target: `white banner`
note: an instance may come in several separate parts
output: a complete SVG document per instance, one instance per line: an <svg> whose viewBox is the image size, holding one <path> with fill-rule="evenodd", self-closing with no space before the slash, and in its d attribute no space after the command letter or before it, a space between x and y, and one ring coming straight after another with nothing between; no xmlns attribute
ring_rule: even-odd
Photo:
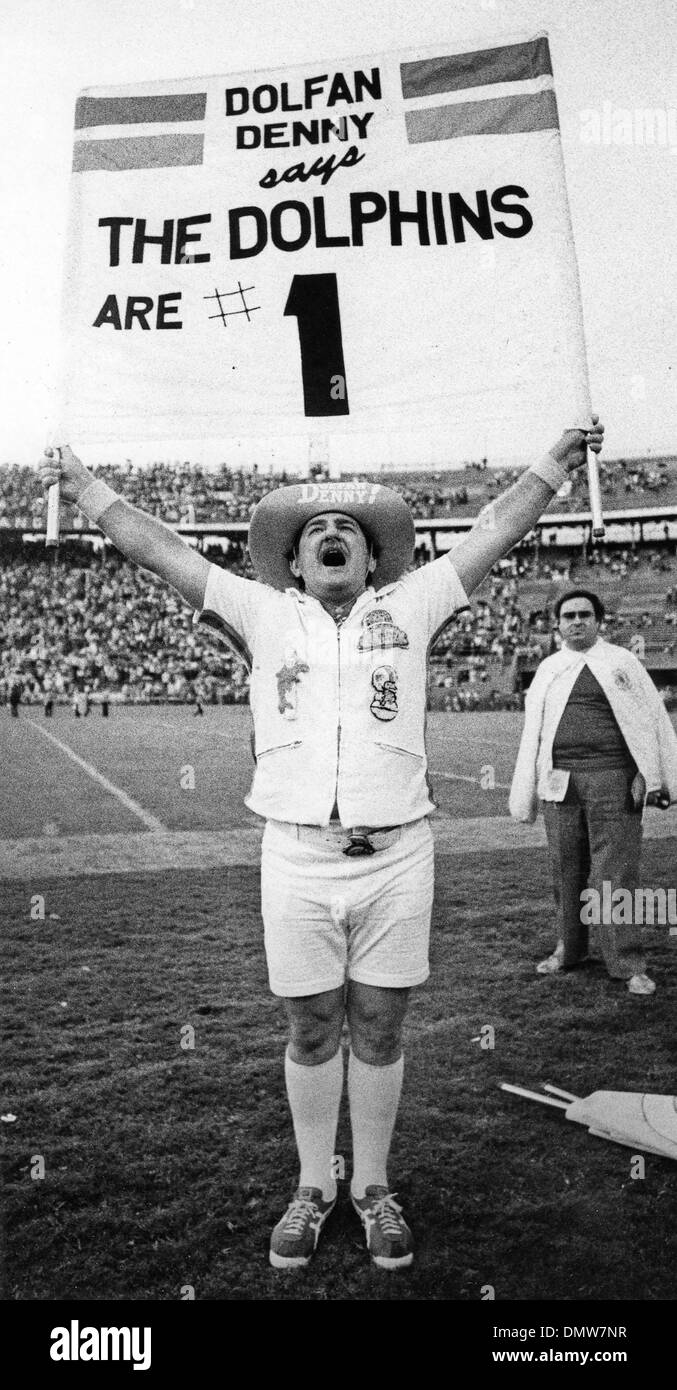
<svg viewBox="0 0 677 1390"><path fill-rule="evenodd" d="M404 443L411 466L433 459L525 458L546 447L565 425L588 422L589 401L579 294L547 37L465 52L387 54L296 68L87 91L78 98L65 300L65 428L76 445L257 436L342 439L343 462L367 452L379 462Z"/></svg>

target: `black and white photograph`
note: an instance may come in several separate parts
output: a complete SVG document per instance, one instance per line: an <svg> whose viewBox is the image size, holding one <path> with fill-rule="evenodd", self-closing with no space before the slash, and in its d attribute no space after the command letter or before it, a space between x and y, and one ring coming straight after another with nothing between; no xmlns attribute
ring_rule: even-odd
<svg viewBox="0 0 677 1390"><path fill-rule="evenodd" d="M2 956L2 1298L7 1328L36 1319L31 1366L47 1379L92 1361L116 1373L177 1367L197 1327L216 1328L226 1303L443 1303L451 1335L476 1326L480 1375L509 1362L648 1368L677 1296L677 886L677 294L675 280L677 14L669 0L471 0L363 6L352 0L7 0L0 17L3 63L2 449L0 453L0 901Z"/></svg>

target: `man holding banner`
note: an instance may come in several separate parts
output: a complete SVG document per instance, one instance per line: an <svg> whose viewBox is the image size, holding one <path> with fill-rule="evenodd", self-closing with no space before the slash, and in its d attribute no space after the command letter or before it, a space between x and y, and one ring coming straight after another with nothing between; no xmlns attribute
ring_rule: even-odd
<svg viewBox="0 0 677 1390"><path fill-rule="evenodd" d="M286 1081L300 1161L299 1189L271 1237L271 1262L279 1269L307 1265L337 1194L331 1166L343 1077L339 1037L346 1017L352 1039L348 1081L354 1152L351 1192L374 1262L387 1269L412 1263L412 1236L388 1184L386 1163L402 1085L401 1031L410 989L425 980L433 882L424 732L427 652L436 632L467 600L497 560L530 530L570 472L601 448L603 430L590 409L581 309L548 39L541 34L473 49L371 54L360 59L86 91L77 100L64 321L66 345L61 437L96 451L110 442L264 439L298 468L298 441L326 434L337 473L387 461L437 465L485 456L502 463L523 461L526 441L537 459L564 422L573 427L488 510L449 556L410 574L415 529L406 505L391 489L364 482L298 485L267 495L252 516L249 544L259 582L244 581L208 563L165 526L116 497L66 449L41 469L129 558L165 579L250 660L257 772L246 804L266 820L262 858L262 904L271 988L286 1001L290 1027Z"/></svg>
<svg viewBox="0 0 677 1390"><path fill-rule="evenodd" d="M435 634L467 601L497 560L530 531L566 476L602 447L603 427L593 415L591 430L567 430L553 448L487 509L451 553L411 573L415 527L405 502L391 489L368 483L302 484L273 491L259 503L250 522L249 547L260 581L243 580L208 562L161 522L130 505L95 478L66 445L57 459L48 450L40 471L43 487L55 484L128 558L170 583L202 618L234 642L251 667L251 704L255 733L256 772L246 805L266 820L262 854L262 906L271 989L286 1002L290 1029L284 1070L301 1168L296 1194L271 1236L270 1261L277 1269L306 1266L337 1198L332 1163L343 1079L341 1031L347 1020L351 1043L348 1084L353 1143L351 1198L365 1230L368 1251L377 1265L390 1270L412 1264L413 1238L388 1183L387 1161L403 1077L402 1028L411 988L426 980L433 887L432 838L424 736L427 656Z"/></svg>

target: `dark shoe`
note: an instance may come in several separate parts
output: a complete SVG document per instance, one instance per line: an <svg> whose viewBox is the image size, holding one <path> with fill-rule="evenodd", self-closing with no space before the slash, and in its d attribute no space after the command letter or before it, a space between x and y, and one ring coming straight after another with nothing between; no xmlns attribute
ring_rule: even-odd
<svg viewBox="0 0 677 1390"><path fill-rule="evenodd" d="M270 1263L276 1268L294 1268L308 1265L316 1249L324 1223L336 1204L336 1196L332 1201L324 1202L320 1188L300 1186L285 1213L272 1232L270 1244Z"/></svg>
<svg viewBox="0 0 677 1390"><path fill-rule="evenodd" d="M381 1268L392 1269L411 1265L413 1261L413 1236L402 1215L402 1209L385 1186L373 1185L367 1187L364 1199L357 1199L351 1195L352 1203L362 1222L365 1231L367 1248L375 1264Z"/></svg>

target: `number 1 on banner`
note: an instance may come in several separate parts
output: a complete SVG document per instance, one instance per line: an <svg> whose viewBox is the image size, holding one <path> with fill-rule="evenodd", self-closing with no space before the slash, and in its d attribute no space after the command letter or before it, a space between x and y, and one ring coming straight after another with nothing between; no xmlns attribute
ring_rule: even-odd
<svg viewBox="0 0 677 1390"><path fill-rule="evenodd" d="M306 416L336 416L349 414L349 406L343 352L341 324L336 273L309 275L294 275L283 315L296 317L298 324L304 399L304 412Z"/></svg>

